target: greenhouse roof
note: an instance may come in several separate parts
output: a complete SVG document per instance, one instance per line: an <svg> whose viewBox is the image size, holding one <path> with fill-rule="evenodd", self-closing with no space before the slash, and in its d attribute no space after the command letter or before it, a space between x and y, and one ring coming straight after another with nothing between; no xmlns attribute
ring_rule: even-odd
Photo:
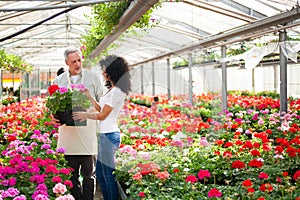
<svg viewBox="0 0 300 200"><path fill-rule="evenodd" d="M171 1L163 2L162 6L155 10L151 18L152 28L145 30L138 30L138 34L129 34L125 31L131 23L121 25L126 28L116 35L104 39L91 55L93 59L112 42L116 43L116 47L109 52L125 57L133 66L148 61L152 61L171 56L180 56L184 53L214 48L224 45L233 45L239 42L251 41L255 39L263 43L278 38L277 32L286 29L290 37L299 37L299 9L297 0L184 0L177 2ZM39 68L57 68L65 66L63 52L66 47L71 45L80 46L81 37L89 28L89 22L85 15L89 15L92 4L101 3L107 1L78 0L68 1L50 0L28 1L0 1L0 48L10 53L18 55L28 62ZM136 12L128 12L128 21L137 20ZM135 0L133 4L137 2L143 3L145 8L154 1ZM127 9L139 9L141 8L132 6Z"/></svg>

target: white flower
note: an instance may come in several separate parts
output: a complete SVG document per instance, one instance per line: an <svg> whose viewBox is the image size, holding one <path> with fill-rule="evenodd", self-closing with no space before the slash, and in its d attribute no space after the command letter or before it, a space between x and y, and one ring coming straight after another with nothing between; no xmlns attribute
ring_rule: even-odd
<svg viewBox="0 0 300 200"><path fill-rule="evenodd" d="M173 166L171 167L175 168L181 165L177 164L179 163L175 163L171 165Z"/></svg>
<svg viewBox="0 0 300 200"><path fill-rule="evenodd" d="M161 134L165 136L168 136L169 134L169 132L165 131L164 130Z"/></svg>
<svg viewBox="0 0 300 200"><path fill-rule="evenodd" d="M261 158L256 159L261 162L264 162L264 160L265 159Z"/></svg>
<svg viewBox="0 0 300 200"><path fill-rule="evenodd" d="M188 168L184 168L183 171L186 172L190 171L190 169Z"/></svg>
<svg viewBox="0 0 300 200"><path fill-rule="evenodd" d="M172 140L174 141L175 140L179 140L187 138L187 136L180 131L181 132L179 132L175 135L172 136Z"/></svg>

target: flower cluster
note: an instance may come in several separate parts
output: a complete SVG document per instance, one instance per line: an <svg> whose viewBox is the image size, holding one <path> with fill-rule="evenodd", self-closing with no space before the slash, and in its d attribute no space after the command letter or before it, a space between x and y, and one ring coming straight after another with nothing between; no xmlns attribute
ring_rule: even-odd
<svg viewBox="0 0 300 200"><path fill-rule="evenodd" d="M262 97L253 97L231 96L231 105L227 111L219 110L218 116L216 107L215 116L205 119L202 113L196 113L201 106L210 107L203 99L212 100L202 95L195 107L182 103L178 99L164 103L162 96L156 108L141 106L133 103L125 104L123 114L120 118L121 129L124 139L117 154L117 180L126 184L125 191L129 199L172 199L180 197L180 199L243 199L247 200L286 199L300 200L300 167L294 163L300 163L300 114L300 101L293 103L287 113L279 113L278 100Z"/></svg>
<svg viewBox="0 0 300 200"><path fill-rule="evenodd" d="M70 88L64 87L59 87L59 86L55 84L50 86L49 85L48 91L49 95L46 100L46 106L53 115L59 111L63 112L66 110L71 110L74 108L78 108L85 109L89 108L91 104L87 97L86 97L82 91L86 89L84 85L82 84L72 84L71 83Z"/></svg>
<svg viewBox="0 0 300 200"><path fill-rule="evenodd" d="M56 149L57 138L58 134L57 127L53 121L44 114L44 101L39 97L1 107L0 110L0 160L0 200L24 200L28 199L62 200L74 200L74 197L70 195L70 190L73 186L70 177L73 169L67 166L67 162L64 158L65 149Z"/></svg>

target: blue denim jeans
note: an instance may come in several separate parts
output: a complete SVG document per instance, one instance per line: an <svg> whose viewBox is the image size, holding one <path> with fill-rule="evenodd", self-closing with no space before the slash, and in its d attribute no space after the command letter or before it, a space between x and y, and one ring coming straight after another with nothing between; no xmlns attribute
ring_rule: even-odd
<svg viewBox="0 0 300 200"><path fill-rule="evenodd" d="M118 187L115 174L113 174L113 173L115 169L115 156L116 152L118 149L121 141L120 136L120 132L113 132L111 133L99 134L98 138L98 142L99 146L97 159L96 166L96 175L97 179L99 182L104 199L105 200L118 200Z"/></svg>

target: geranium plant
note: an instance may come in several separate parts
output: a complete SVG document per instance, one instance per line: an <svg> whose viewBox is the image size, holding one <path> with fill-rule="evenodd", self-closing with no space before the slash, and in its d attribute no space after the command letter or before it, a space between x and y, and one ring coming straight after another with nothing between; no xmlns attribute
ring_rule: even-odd
<svg viewBox="0 0 300 200"><path fill-rule="evenodd" d="M82 84L72 84L71 83L70 88L64 87L59 87L58 85L54 84L50 86L49 85L48 91L50 96L46 99L46 106L52 114L56 114L58 111L63 112L67 110L73 110L74 108L78 108L84 110L90 107L91 105L90 101L88 99L82 91L86 89L84 85Z"/></svg>

